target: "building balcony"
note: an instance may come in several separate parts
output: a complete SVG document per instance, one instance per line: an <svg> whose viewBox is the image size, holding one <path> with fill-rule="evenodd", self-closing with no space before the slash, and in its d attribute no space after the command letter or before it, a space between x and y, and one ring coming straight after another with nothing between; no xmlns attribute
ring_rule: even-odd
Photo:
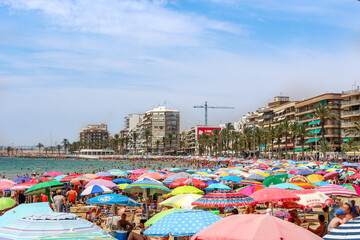
<svg viewBox="0 0 360 240"><path fill-rule="evenodd" d="M354 122L341 122L341 127L348 128L349 127L353 127L354 126Z"/></svg>
<svg viewBox="0 0 360 240"><path fill-rule="evenodd" d="M354 105L360 105L360 99L358 100L343 101L342 102L342 107L341 105L342 109L344 107L348 107Z"/></svg>
<svg viewBox="0 0 360 240"><path fill-rule="evenodd" d="M360 110L356 110L354 111L345 111L341 112L341 117L347 117L360 116Z"/></svg>

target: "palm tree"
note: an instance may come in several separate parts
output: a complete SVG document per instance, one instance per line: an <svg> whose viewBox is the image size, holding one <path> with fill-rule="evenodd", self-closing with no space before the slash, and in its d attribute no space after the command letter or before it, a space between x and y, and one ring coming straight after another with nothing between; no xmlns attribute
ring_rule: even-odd
<svg viewBox="0 0 360 240"><path fill-rule="evenodd" d="M173 135L173 133L172 135L171 133L167 135L167 139L169 143L169 149L170 151L172 147L172 143L175 139Z"/></svg>
<svg viewBox="0 0 360 240"><path fill-rule="evenodd" d="M159 151L159 146L161 142L160 140L156 140L155 142L157 153L158 155Z"/></svg>
<svg viewBox="0 0 360 240"><path fill-rule="evenodd" d="M356 138L348 138L348 141L347 142L342 144L342 148L343 150L348 152L353 151L354 155L354 159L356 155L356 152L359 148L359 142L354 139Z"/></svg>
<svg viewBox="0 0 360 240"><path fill-rule="evenodd" d="M263 136L263 132L262 129L261 129L257 127L254 130L254 134L256 139L255 142L255 147L254 145L255 152L257 147L256 144L258 144L259 148L259 155L260 157L261 149L261 141Z"/></svg>
<svg viewBox="0 0 360 240"><path fill-rule="evenodd" d="M148 129L146 129L144 133L145 138L146 142L146 144L147 154L149 151L149 138L150 138L152 134L150 130Z"/></svg>
<svg viewBox="0 0 360 240"><path fill-rule="evenodd" d="M166 144L168 140L166 136L164 136L164 138L163 136L161 141L163 145L164 156L165 155L166 149Z"/></svg>
<svg viewBox="0 0 360 240"><path fill-rule="evenodd" d="M290 123L290 136L292 141L293 149L293 159L295 159L295 150L296 138L298 134L298 131L299 127L298 122L294 121L296 122Z"/></svg>
<svg viewBox="0 0 360 240"><path fill-rule="evenodd" d="M61 145L57 145L56 147L58 151L58 155L60 155L60 151L62 147Z"/></svg>
<svg viewBox="0 0 360 240"><path fill-rule="evenodd" d="M218 152L218 142L220 138L220 130L218 129L214 129L211 136L213 143L213 147L214 155L217 156Z"/></svg>
<svg viewBox="0 0 360 240"><path fill-rule="evenodd" d="M282 124L280 124L275 127L276 128L276 132L275 136L277 140L278 146L278 158L281 159L281 150L280 146L281 142L281 138L283 137L283 133Z"/></svg>
<svg viewBox="0 0 360 240"><path fill-rule="evenodd" d="M138 135L138 133L134 132L131 134L131 136L134 146L134 152L135 156L137 152L136 149L137 151L136 146Z"/></svg>
<svg viewBox="0 0 360 240"><path fill-rule="evenodd" d="M276 133L277 129L275 127L271 126L270 126L267 131L268 131L268 135L271 142L271 158L273 158L274 145L274 141L276 137Z"/></svg>
<svg viewBox="0 0 360 240"><path fill-rule="evenodd" d="M297 131L297 137L300 138L300 142L302 149L302 160L305 160L304 152L305 138L313 135L307 130L307 126L303 124L301 125L299 125Z"/></svg>
<svg viewBox="0 0 360 240"><path fill-rule="evenodd" d="M286 120L281 124L282 128L283 135L285 138L285 159L289 158L288 157L288 150L287 143L288 137L290 133L290 122L287 120Z"/></svg>
<svg viewBox="0 0 360 240"><path fill-rule="evenodd" d="M317 118L320 120L321 131L322 143L323 158L325 159L326 157L326 153L325 134L325 124L326 120L331 119L338 119L338 113L337 113L332 109L331 109L329 105L325 104L321 104L319 103L316 107L315 105L314 112L312 113L312 117Z"/></svg>
<svg viewBox="0 0 360 240"><path fill-rule="evenodd" d="M245 139L245 142L247 146L245 147L249 150L248 151L250 157L251 146L251 143L253 139L254 134L253 133L253 129L249 127L245 127L244 130L243 135Z"/></svg>
<svg viewBox="0 0 360 240"><path fill-rule="evenodd" d="M64 147L65 151L66 153L68 148L69 147L70 143L68 140L69 139L64 138L66 139L63 139L62 143Z"/></svg>
<svg viewBox="0 0 360 240"><path fill-rule="evenodd" d="M39 148L39 153L40 155L40 151L42 147L43 147L45 146L41 143L38 143L36 147Z"/></svg>
<svg viewBox="0 0 360 240"><path fill-rule="evenodd" d="M47 154L47 153L49 150L49 148L47 147L44 148L45 154L46 156Z"/></svg>
<svg viewBox="0 0 360 240"><path fill-rule="evenodd" d="M345 130L346 136L352 135L356 137L356 136L360 136L360 121L356 121L355 123L354 121L354 127L351 128L346 130L346 132Z"/></svg>

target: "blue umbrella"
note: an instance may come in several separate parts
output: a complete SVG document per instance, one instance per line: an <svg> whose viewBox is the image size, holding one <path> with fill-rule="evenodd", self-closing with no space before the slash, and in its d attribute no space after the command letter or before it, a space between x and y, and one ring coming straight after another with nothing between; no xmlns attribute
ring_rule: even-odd
<svg viewBox="0 0 360 240"><path fill-rule="evenodd" d="M357 168L360 166L358 164L354 163L346 163L341 167L350 167Z"/></svg>
<svg viewBox="0 0 360 240"><path fill-rule="evenodd" d="M212 180L205 183L208 185L215 184L220 183L220 182L216 180Z"/></svg>
<svg viewBox="0 0 360 240"><path fill-rule="evenodd" d="M360 239L360 216L356 218L351 220L341 225L336 228L331 230L328 234L324 236L324 240L329 240L336 239L336 240L340 239L344 240L349 239L357 240Z"/></svg>
<svg viewBox="0 0 360 240"><path fill-rule="evenodd" d="M183 211L177 211L166 216L162 218L147 229L144 233L147 236L169 236L169 234L174 237L187 236L195 235L197 233L216 222L222 219L222 218L212 213L200 210L187 210Z"/></svg>
<svg viewBox="0 0 360 240"><path fill-rule="evenodd" d="M111 181L114 182L116 184L121 184L128 183L128 184L132 183L132 181L128 179L120 178L119 179L115 179Z"/></svg>
<svg viewBox="0 0 360 240"><path fill-rule="evenodd" d="M204 189L207 190L231 190L231 188L224 184L220 183L216 184L212 184L210 185L206 188Z"/></svg>
<svg viewBox="0 0 360 240"><path fill-rule="evenodd" d="M230 181L235 182L239 182L243 180L245 180L241 178L241 177L233 175L227 175L229 176L222 177L220 180Z"/></svg>
<svg viewBox="0 0 360 240"><path fill-rule="evenodd" d="M111 205L117 203L115 204L126 206L141 206L141 204L134 200L130 198L120 194L106 194L104 195L100 195L98 196L87 200L86 204L98 204Z"/></svg>
<svg viewBox="0 0 360 240"><path fill-rule="evenodd" d="M276 184L269 187L280 188L290 190L299 190L304 189L294 184L288 183L279 183L281 184Z"/></svg>
<svg viewBox="0 0 360 240"><path fill-rule="evenodd" d="M11 180L17 184L24 183L22 182L27 182L33 179L27 176L19 176L14 178Z"/></svg>
<svg viewBox="0 0 360 240"><path fill-rule="evenodd" d="M296 175L303 175L304 176L314 174L314 172L310 170L302 170L298 172L297 171Z"/></svg>
<svg viewBox="0 0 360 240"><path fill-rule="evenodd" d="M318 181L320 182L313 183L313 184L318 186L329 185L330 183L323 181Z"/></svg>
<svg viewBox="0 0 360 240"><path fill-rule="evenodd" d="M54 180L59 181L63 178L67 176L68 175L60 175L55 177L54 176Z"/></svg>
<svg viewBox="0 0 360 240"><path fill-rule="evenodd" d="M112 175L110 173L106 172L99 172L94 175L96 175L100 177L109 177Z"/></svg>

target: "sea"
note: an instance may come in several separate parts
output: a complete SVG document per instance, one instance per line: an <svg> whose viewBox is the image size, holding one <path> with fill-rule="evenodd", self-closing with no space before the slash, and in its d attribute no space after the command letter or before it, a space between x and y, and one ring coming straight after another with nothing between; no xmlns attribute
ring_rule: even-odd
<svg viewBox="0 0 360 240"><path fill-rule="evenodd" d="M39 159L33 158L0 158L0 178L7 178L11 179L15 177L27 174L30 176L35 173L41 175L47 172L56 171L66 174L71 174L76 172L81 174L90 173L95 173L105 171L112 169L118 169L127 170L132 169L145 168L157 170L172 167L170 162L150 161L146 162L142 161L136 163L128 161L112 161L94 160L72 159L62 159L40 158Z"/></svg>

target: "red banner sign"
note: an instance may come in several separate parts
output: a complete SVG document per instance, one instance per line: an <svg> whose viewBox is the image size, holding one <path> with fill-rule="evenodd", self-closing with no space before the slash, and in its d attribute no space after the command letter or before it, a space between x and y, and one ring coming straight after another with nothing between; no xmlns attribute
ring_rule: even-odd
<svg viewBox="0 0 360 240"><path fill-rule="evenodd" d="M202 134L206 134L211 136L213 131L213 130L218 129L220 132L221 130L221 128L219 127L198 127L197 130L197 137L200 138L198 137Z"/></svg>

